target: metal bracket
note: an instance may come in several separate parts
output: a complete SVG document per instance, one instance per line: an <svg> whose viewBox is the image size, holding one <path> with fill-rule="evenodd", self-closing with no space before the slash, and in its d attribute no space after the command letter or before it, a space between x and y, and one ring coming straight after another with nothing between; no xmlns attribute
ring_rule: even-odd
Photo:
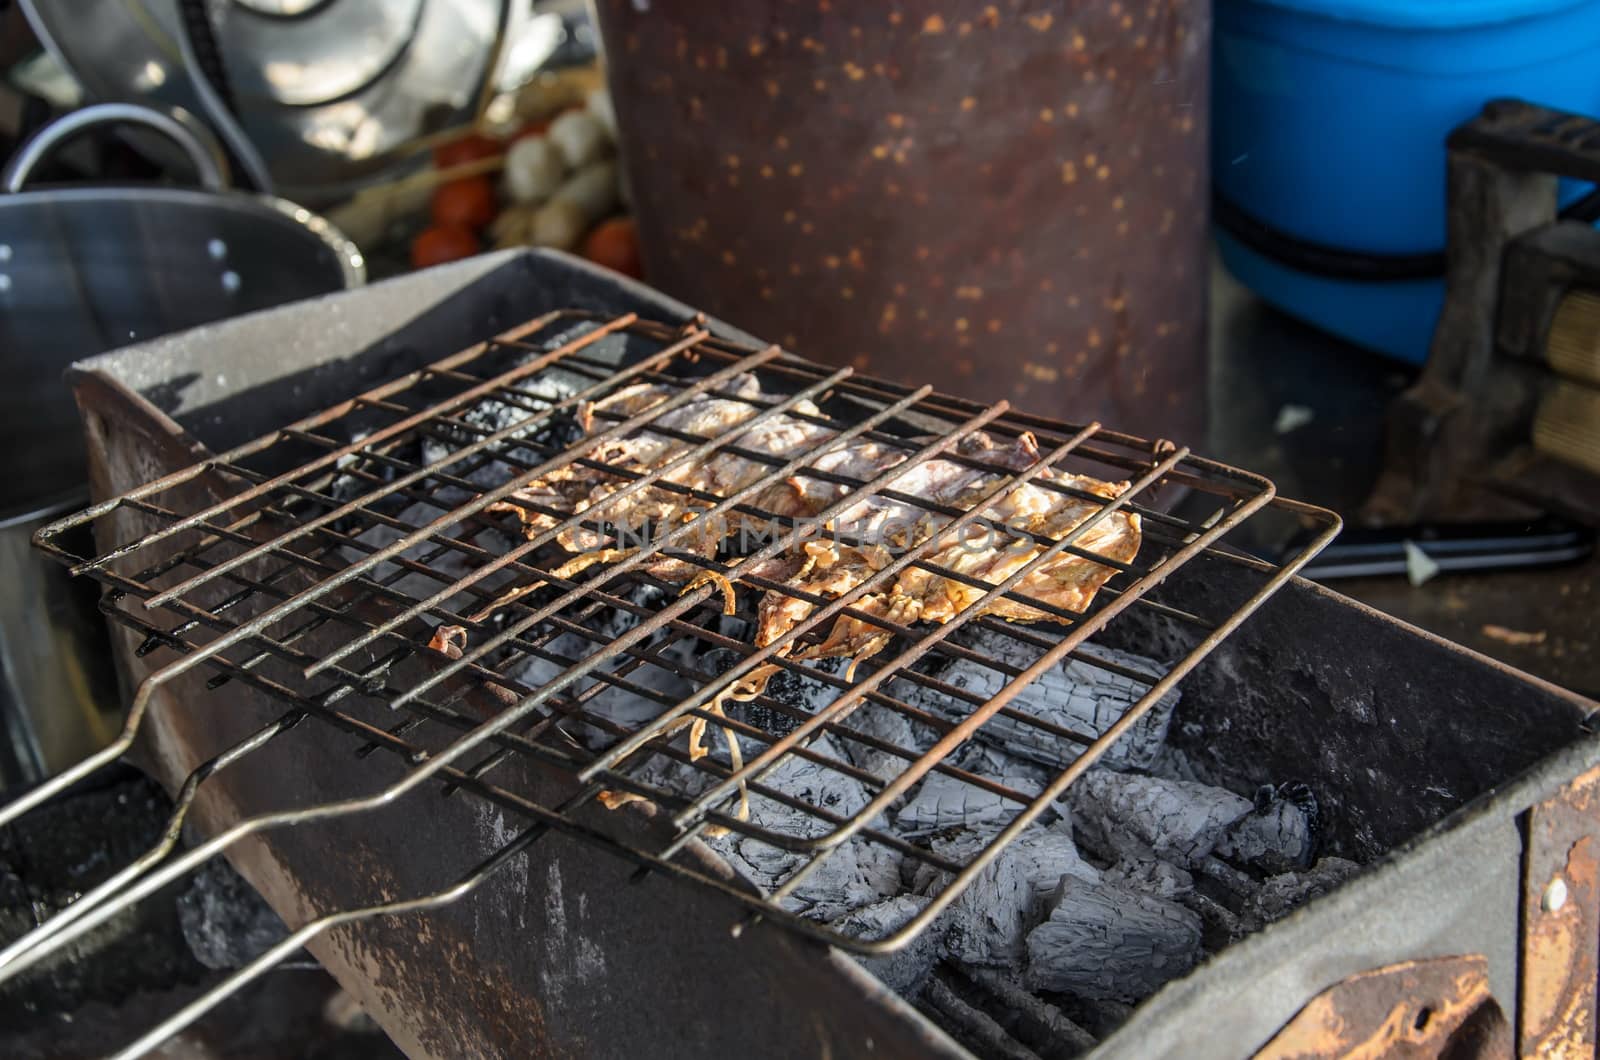
<svg viewBox="0 0 1600 1060"><path fill-rule="evenodd" d="M1566 1058L1595 1056L1596 975L1600 946L1600 783L1600 766L1575 778L1553 797L1529 809L1522 904L1522 963L1518 1012L1519 1055Z"/></svg>
<svg viewBox="0 0 1600 1060"><path fill-rule="evenodd" d="M1487 958L1480 954L1403 962L1356 974L1332 985L1312 999L1255 1056L1255 1060L1311 1060L1315 1058L1452 1058L1484 1060L1511 1056L1509 1026L1490 992Z"/></svg>

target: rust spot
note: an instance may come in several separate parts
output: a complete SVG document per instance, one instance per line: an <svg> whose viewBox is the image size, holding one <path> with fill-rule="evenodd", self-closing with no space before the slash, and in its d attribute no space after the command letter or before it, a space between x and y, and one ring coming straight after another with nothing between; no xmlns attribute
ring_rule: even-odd
<svg viewBox="0 0 1600 1060"><path fill-rule="evenodd" d="M1284 1060L1307 1057L1379 1058L1392 1056L1427 1057L1443 1055L1470 1018L1483 1036L1475 1056L1510 1056L1509 1025L1490 992L1486 957L1473 955L1403 962L1348 977L1314 996L1256 1056L1254 1060Z"/></svg>
<svg viewBox="0 0 1600 1060"><path fill-rule="evenodd" d="M1051 108L1045 107L1040 109L1039 116L1040 120L1047 123L1054 121L1054 113Z"/></svg>
<svg viewBox="0 0 1600 1060"><path fill-rule="evenodd" d="M970 285L956 287L955 295L958 299L975 300L980 300L983 296L983 291L981 287Z"/></svg>
<svg viewBox="0 0 1600 1060"><path fill-rule="evenodd" d="M780 134L774 139L774 146L780 151L789 149L790 143L787 136Z"/></svg>
<svg viewBox="0 0 1600 1060"><path fill-rule="evenodd" d="M855 292L851 287L842 287L839 292L841 299L846 300L852 300Z"/></svg>
<svg viewBox="0 0 1600 1060"><path fill-rule="evenodd" d="M976 108L977 102L975 97L967 96L961 100L960 107L962 111L971 111Z"/></svg>
<svg viewBox="0 0 1600 1060"><path fill-rule="evenodd" d="M1102 164L1095 170L1096 180L1104 181L1108 179L1110 175L1110 168L1106 165Z"/></svg>
<svg viewBox="0 0 1600 1060"><path fill-rule="evenodd" d="M1064 114L1070 119L1074 119L1078 117L1080 110L1079 105L1074 102L1069 102L1062 108Z"/></svg>
<svg viewBox="0 0 1600 1060"><path fill-rule="evenodd" d="M943 33L945 29L945 24L943 18L938 15L930 15L925 20L923 24L923 32L930 35Z"/></svg>
<svg viewBox="0 0 1600 1060"><path fill-rule="evenodd" d="M987 321L986 326L987 330L991 333L997 333L1001 330L1002 322L997 318L992 318Z"/></svg>
<svg viewBox="0 0 1600 1060"><path fill-rule="evenodd" d="M1037 32L1047 32L1053 23L1053 16L1048 12L1026 16L1025 20L1029 26Z"/></svg>
<svg viewBox="0 0 1600 1060"><path fill-rule="evenodd" d="M763 164L759 170L760 176L764 179L771 179L775 174L774 168L769 164Z"/></svg>
<svg viewBox="0 0 1600 1060"><path fill-rule="evenodd" d="M1074 51L1081 52L1086 49L1086 40L1082 33L1074 30L1071 41L1071 47Z"/></svg>
<svg viewBox="0 0 1600 1060"><path fill-rule="evenodd" d="M813 81L813 89L819 93L825 93L828 89L826 81L819 78Z"/></svg>
<svg viewBox="0 0 1600 1060"><path fill-rule="evenodd" d="M956 361L955 368L957 373L963 376L968 376L972 375L975 369L975 364L970 358L961 358Z"/></svg>
<svg viewBox="0 0 1600 1060"><path fill-rule="evenodd" d="M1078 177L1076 164L1069 160L1062 163L1061 168L1061 181L1065 184L1072 184L1076 182Z"/></svg>
<svg viewBox="0 0 1600 1060"><path fill-rule="evenodd" d="M885 119L888 124L891 128L898 129L903 127L906 120L903 114L896 113L889 113Z"/></svg>
<svg viewBox="0 0 1600 1060"><path fill-rule="evenodd" d="M969 321L965 318L959 318L953 323L957 332L965 332L969 326Z"/></svg>
<svg viewBox="0 0 1600 1060"><path fill-rule="evenodd" d="M981 17L982 22L987 26L991 28L998 26L1000 18L1000 13L997 7L993 5L989 5L984 8Z"/></svg>
<svg viewBox="0 0 1600 1060"><path fill-rule="evenodd" d="M789 165L787 169L788 174L792 177L798 177L802 175L804 171L803 163L795 162Z"/></svg>
<svg viewBox="0 0 1600 1060"><path fill-rule="evenodd" d="M1123 196L1118 195L1113 198L1111 205L1114 211L1122 211L1125 206L1125 200Z"/></svg>
<svg viewBox="0 0 1600 1060"><path fill-rule="evenodd" d="M731 250L724 250L721 255L721 259L724 265L731 266L736 263L736 258L734 254Z"/></svg>
<svg viewBox="0 0 1600 1060"><path fill-rule="evenodd" d="M853 62L847 62L842 66L848 78L853 81L861 81L865 76L865 70L861 67Z"/></svg>
<svg viewBox="0 0 1600 1060"><path fill-rule="evenodd" d="M1593 1057L1596 1034L1594 985L1600 954L1600 901L1600 830L1596 802L1600 800L1600 766L1573 779L1558 794L1530 809L1522 904L1522 974L1520 1008L1520 1055L1560 1058Z"/></svg>
<svg viewBox="0 0 1600 1060"><path fill-rule="evenodd" d="M878 144L873 147L871 152L874 158L881 160L887 158L889 151L888 147L882 144Z"/></svg>
<svg viewBox="0 0 1600 1060"><path fill-rule="evenodd" d="M822 54L825 50L822 44L813 37L807 36L802 38L801 44L802 49L818 54Z"/></svg>
<svg viewBox="0 0 1600 1060"><path fill-rule="evenodd" d="M756 37L751 37L747 43L747 48L748 54L752 57L759 57L766 51L766 45L762 40Z"/></svg>

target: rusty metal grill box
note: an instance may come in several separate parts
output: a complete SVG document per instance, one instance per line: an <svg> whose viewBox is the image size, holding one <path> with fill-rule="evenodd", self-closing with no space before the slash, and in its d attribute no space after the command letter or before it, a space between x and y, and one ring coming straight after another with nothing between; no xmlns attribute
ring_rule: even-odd
<svg viewBox="0 0 1600 1060"><path fill-rule="evenodd" d="M1593 816L1561 810L1588 799L1600 753L1587 725L1592 705L1303 582L1221 554L1149 575L1160 604L1129 608L1095 631L1100 647L1196 654L1170 738L1203 770L1241 791L1291 775L1311 787L1323 809L1325 850L1370 865L1357 879L1228 949L1149 999L1095 1056L1240 1056L1265 1046L1316 995L1343 982L1408 1007L1404 1033L1423 1044L1469 1035L1524 1044L1592 1031L1597 892ZM964 1055L964 1050L836 949L768 923L756 927L733 891L690 887L585 840L584 830L625 831L659 847L672 834L665 815L629 817L625 828L596 807L575 808L557 832L505 853L524 826L515 803L436 797L384 807L359 821L331 820L241 837L228 856L292 925L345 909L434 893L464 867L516 856L515 866L482 878L468 901L441 903L420 916L372 918L310 939L309 946L405 1049L417 1055L686 1054L715 1049L766 1055ZM690 323L694 312L651 291L552 254L520 253L485 258L112 353L78 366L73 379L88 429L96 497L112 497L554 309ZM324 739L294 742L287 753L240 760L206 778L190 816L211 836L256 813L364 797L406 762L372 754L353 769L349 737ZM283 710L251 682L198 672L156 690L137 754L174 791L207 756L272 724ZM533 807L566 807L581 785L499 755L495 776ZM152 631L123 623L119 659L130 690L151 674ZM1180 473L1184 455L1154 452L1149 477ZM1256 501L1241 500L1312 518L1314 511L1263 495ZM1545 895L1557 874L1571 895L1555 909ZM1588 1031L1570 1004L1587 981ZM1213 612L1227 617L1212 631L1182 618ZM1211 532L1175 524L1175 546ZM709 880L727 869L704 858L694 871ZM761 344L714 322L719 339ZM1329 1002L1350 1017L1348 993Z"/></svg>

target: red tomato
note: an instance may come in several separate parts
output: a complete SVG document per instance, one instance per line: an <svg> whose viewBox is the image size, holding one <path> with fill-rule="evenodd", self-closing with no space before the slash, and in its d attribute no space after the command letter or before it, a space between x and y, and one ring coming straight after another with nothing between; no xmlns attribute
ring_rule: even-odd
<svg viewBox="0 0 1600 1060"><path fill-rule="evenodd" d="M503 152L504 146L497 140L475 133L440 145L433 150L435 167L442 169L483 158L492 157Z"/></svg>
<svg viewBox="0 0 1600 1060"><path fill-rule="evenodd" d="M416 237L411 246L411 261L414 268L421 268L469 257L479 252L480 246L477 236L469 229L456 225L441 224L426 229Z"/></svg>
<svg viewBox="0 0 1600 1060"><path fill-rule="evenodd" d="M580 251L583 257L628 276L642 279L642 269L636 224L631 217L618 217L604 222L592 229L583 242Z"/></svg>
<svg viewBox="0 0 1600 1060"><path fill-rule="evenodd" d="M432 201L432 219L438 225L457 225L476 230L490 223L497 214L496 196L493 182L487 175L448 181L436 189Z"/></svg>

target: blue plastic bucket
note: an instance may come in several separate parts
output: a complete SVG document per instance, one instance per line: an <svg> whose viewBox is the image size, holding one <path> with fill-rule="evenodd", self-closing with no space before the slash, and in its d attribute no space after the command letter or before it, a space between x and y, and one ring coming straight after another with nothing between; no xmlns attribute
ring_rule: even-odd
<svg viewBox="0 0 1600 1060"><path fill-rule="evenodd" d="M1445 135L1493 97L1512 96L1579 113L1600 114L1600 0L1216 0L1212 173L1217 192L1258 220L1292 237L1332 248L1390 256L1442 251L1445 238ZM1278 307L1354 342L1408 361L1422 362L1443 296L1443 281L1359 282L1304 274L1219 233L1220 256L1237 277Z"/></svg>

